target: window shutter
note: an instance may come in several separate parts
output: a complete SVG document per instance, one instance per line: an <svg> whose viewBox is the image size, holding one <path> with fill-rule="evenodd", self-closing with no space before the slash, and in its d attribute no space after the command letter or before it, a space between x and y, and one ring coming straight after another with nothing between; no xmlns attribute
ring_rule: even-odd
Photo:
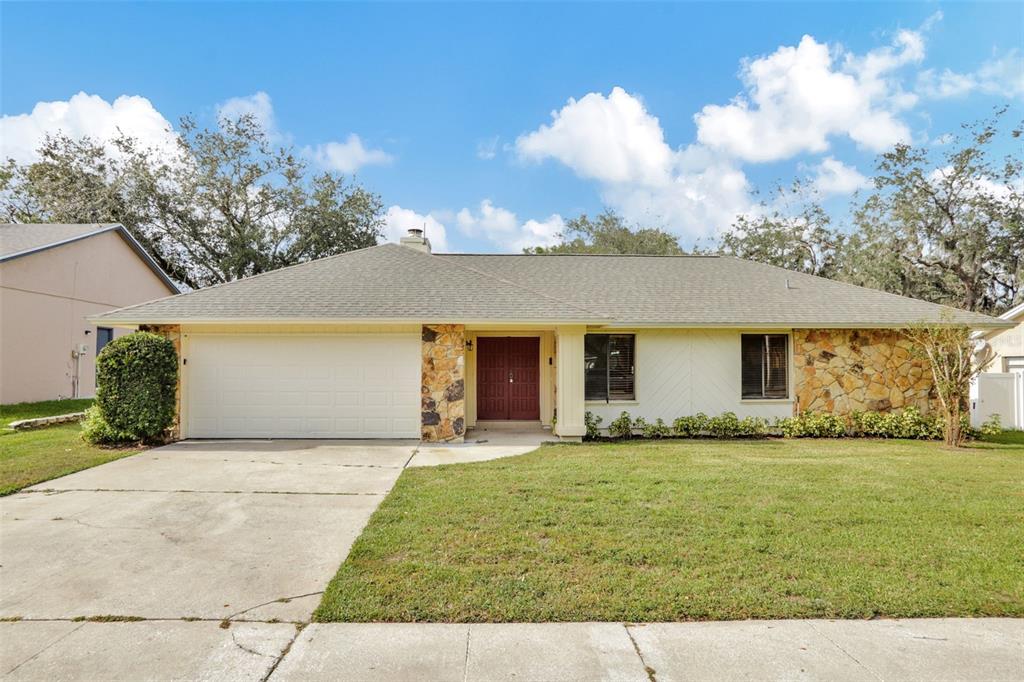
<svg viewBox="0 0 1024 682"><path fill-rule="evenodd" d="M585 400L608 400L608 336L600 334L587 334L585 338Z"/></svg>
<svg viewBox="0 0 1024 682"><path fill-rule="evenodd" d="M631 335L610 335L608 345L608 400L633 400L635 395L634 388L634 355L635 337Z"/></svg>
<svg viewBox="0 0 1024 682"><path fill-rule="evenodd" d="M741 335L741 381L742 385L741 392L743 398L763 398L763 375L764 335Z"/></svg>
<svg viewBox="0 0 1024 682"><path fill-rule="evenodd" d="M787 335L769 335L764 338L766 342L765 365L765 383L764 396L771 398L788 398L788 355L787 351L788 339Z"/></svg>

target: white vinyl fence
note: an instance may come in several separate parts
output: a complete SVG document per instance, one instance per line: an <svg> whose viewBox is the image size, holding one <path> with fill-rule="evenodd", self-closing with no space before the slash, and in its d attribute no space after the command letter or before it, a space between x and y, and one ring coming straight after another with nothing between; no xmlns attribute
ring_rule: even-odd
<svg viewBox="0 0 1024 682"><path fill-rule="evenodd" d="M1009 372L1005 373L982 373L977 378L977 396L971 403L971 421L973 426L978 427L996 413L1000 416L1002 426L1006 429L1024 429L1024 372Z"/></svg>

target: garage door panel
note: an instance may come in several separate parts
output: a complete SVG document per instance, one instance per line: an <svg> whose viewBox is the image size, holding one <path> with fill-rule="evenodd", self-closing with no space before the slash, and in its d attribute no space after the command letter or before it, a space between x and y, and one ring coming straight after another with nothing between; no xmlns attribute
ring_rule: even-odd
<svg viewBox="0 0 1024 682"><path fill-rule="evenodd" d="M192 437L232 437L417 438L419 429L420 339L415 335L263 336L193 335L189 341L187 391L188 435Z"/></svg>

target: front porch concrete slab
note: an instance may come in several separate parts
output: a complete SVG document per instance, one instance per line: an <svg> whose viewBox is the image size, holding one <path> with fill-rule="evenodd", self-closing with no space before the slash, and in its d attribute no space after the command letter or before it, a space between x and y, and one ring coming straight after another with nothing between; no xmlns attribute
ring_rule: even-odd
<svg viewBox="0 0 1024 682"><path fill-rule="evenodd" d="M430 680L434 682L464 682L468 640L470 626L454 624L313 624L304 629L274 674L274 681L311 680L358 680L366 682L410 680Z"/></svg>
<svg viewBox="0 0 1024 682"><path fill-rule="evenodd" d="M215 622L148 621L129 623L79 623L25 622L0 624L0 672L5 679L50 681L73 680L262 680L268 673L297 632L293 624L237 623L225 630Z"/></svg>
<svg viewBox="0 0 1024 682"><path fill-rule="evenodd" d="M458 444L422 443L408 465L410 467L431 466L486 461L529 453L537 449L545 442L557 442L557 437L552 435L550 431L542 428L539 422L478 422L477 426L470 429L465 438L465 442Z"/></svg>

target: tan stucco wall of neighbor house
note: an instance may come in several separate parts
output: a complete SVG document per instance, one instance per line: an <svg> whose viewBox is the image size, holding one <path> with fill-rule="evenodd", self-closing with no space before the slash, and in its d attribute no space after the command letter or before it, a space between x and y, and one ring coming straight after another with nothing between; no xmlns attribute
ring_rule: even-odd
<svg viewBox="0 0 1024 682"><path fill-rule="evenodd" d="M890 411L915 406L925 413L934 407L933 379L926 361L912 356L911 343L896 330L797 329L793 331L796 372L796 412L826 412L844 415L860 411Z"/></svg>
<svg viewBox="0 0 1024 682"><path fill-rule="evenodd" d="M463 442L466 427L465 409L466 399L465 370L465 326L460 324L444 325L423 325L422 331L421 438L427 442Z"/></svg>
<svg viewBox="0 0 1024 682"><path fill-rule="evenodd" d="M0 404L72 397L76 362L71 353L80 345L86 345L86 352L78 361L78 396L91 397L95 392L96 326L86 321L86 317L113 309L163 297L172 293L164 282L151 270L116 232L112 231L0 263ZM115 336L123 335L128 330L115 330Z"/></svg>

